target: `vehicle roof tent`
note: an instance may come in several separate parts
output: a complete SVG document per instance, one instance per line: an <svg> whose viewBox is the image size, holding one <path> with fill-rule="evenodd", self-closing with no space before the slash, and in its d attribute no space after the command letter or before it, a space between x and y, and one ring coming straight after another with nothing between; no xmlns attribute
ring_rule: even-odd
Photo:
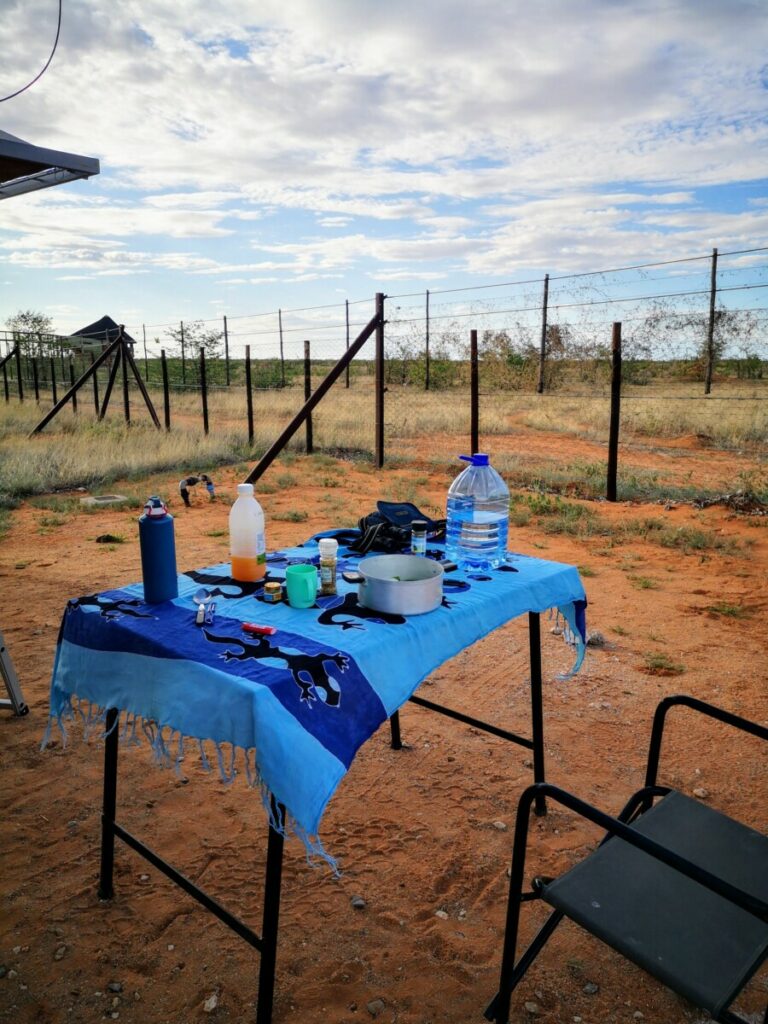
<svg viewBox="0 0 768 1024"><path fill-rule="evenodd" d="M6 198L92 176L100 173L99 159L34 146L4 131L0 131L0 199Z"/></svg>

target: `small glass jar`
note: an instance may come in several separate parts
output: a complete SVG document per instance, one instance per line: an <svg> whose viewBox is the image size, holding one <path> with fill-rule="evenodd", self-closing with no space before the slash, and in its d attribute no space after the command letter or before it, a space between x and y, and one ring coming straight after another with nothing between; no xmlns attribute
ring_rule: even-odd
<svg viewBox="0 0 768 1024"><path fill-rule="evenodd" d="M265 584L263 594L265 602L274 603L282 601L282 586L279 582L271 581Z"/></svg>
<svg viewBox="0 0 768 1024"><path fill-rule="evenodd" d="M415 555L426 556L427 536L427 525L426 521L417 519L412 521L411 528L411 553Z"/></svg>
<svg viewBox="0 0 768 1024"><path fill-rule="evenodd" d="M318 543L320 556L319 566L320 582L320 595L334 595L338 592L336 579L338 542L333 538L321 538Z"/></svg>

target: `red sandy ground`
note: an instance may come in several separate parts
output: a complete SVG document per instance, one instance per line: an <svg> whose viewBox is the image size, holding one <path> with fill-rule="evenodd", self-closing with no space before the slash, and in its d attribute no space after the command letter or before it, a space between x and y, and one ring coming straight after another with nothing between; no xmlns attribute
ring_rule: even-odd
<svg viewBox="0 0 768 1024"><path fill-rule="evenodd" d="M0 1021L21 1024L112 1020L140 1024L252 1021L258 970L258 955L124 846L117 844L114 901L102 905L97 898L101 753L95 741L38 751L45 724L48 686L59 620L67 598L138 580L138 544L95 545L95 536L109 532L134 540L136 512L102 510L37 532L46 511L25 506L17 512L0 550L2 629L32 711L25 719L0 712L2 879ZM326 812L322 837L344 872L335 879L326 867L308 868L301 845L287 844L274 1022L352 1024L373 1019L401 1024L477 1023L497 984L515 806L531 776L528 752L410 705L401 715L406 751L392 751L384 728L363 748ZM549 536L532 526L514 530L510 545L518 551L588 567L589 629L602 632L608 644L591 648L581 674L565 683L554 678L571 664L572 652L544 619L546 767L551 780L615 813L641 781L652 712L662 695L685 691L763 723L768 720L766 640L767 520L733 516L725 508L598 506L608 521L650 515L678 525L695 525L741 542L744 554L684 553L638 540L610 549L604 540ZM258 929L266 827L260 800L239 781L228 788L187 756L182 778L154 766L146 746L122 750L118 820ZM514 996L512 1021L668 1023L703 1019L699 1012L566 922L542 954ZM672 714L661 777L764 831L767 825L765 751L760 744L680 711ZM344 498L348 522L417 479L417 492L442 507L448 476L425 468L378 473L341 462L337 471L300 458L289 468L299 485L264 498L271 547L289 544L340 520L322 499L327 493ZM515 621L445 665L424 684L423 694L526 734L529 730L525 621ZM192 511L174 505L179 567L201 566L225 559L227 506L195 494ZM596 832L555 807L533 826L528 875L553 874L573 863L596 840ZM700 451L692 443L631 452L633 460L709 487L757 464L753 458ZM529 435L524 450L546 458L574 457L574 439ZM647 674L646 653L661 652L685 668L677 677ZM741 1006L752 1015L766 1005L766 971L752 982ZM523 908L523 936L529 939L544 910L537 903ZM171 495L177 485L169 474L140 488ZM295 508L309 513L305 523L270 519ZM234 493L234 470L218 476L219 493ZM712 610L722 602L744 608L742 618ZM604 448L583 442L583 457L604 457ZM322 481L336 472L342 487L328 492ZM637 576L654 581L654 589L638 589ZM203 1006L215 992L218 1005L208 1013Z"/></svg>

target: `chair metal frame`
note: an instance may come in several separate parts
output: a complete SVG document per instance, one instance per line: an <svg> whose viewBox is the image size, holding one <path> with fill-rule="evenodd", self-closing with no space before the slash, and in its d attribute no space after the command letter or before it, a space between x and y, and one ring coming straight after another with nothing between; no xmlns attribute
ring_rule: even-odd
<svg viewBox="0 0 768 1024"><path fill-rule="evenodd" d="M666 715L673 706L684 706L768 742L768 729L685 694L667 697L658 705L654 717L648 756L645 785L630 798L618 817L613 817L562 789L548 783L534 783L523 792L517 810L504 942L498 992L485 1011L485 1019L501 1024L508 1024L511 994L565 915L560 909L553 911L523 954L515 963L521 903L542 898L542 891L548 879L534 878L530 892L523 892L525 864L531 807L534 801L546 796L607 831L601 843L616 836L676 870L764 922L768 922L768 904L696 865L631 827L632 822L652 807L654 799L672 792L671 788L656 785ZM749 1024L744 1019L726 1008L715 1018L723 1024ZM768 1024L768 1005L764 1017L764 1024Z"/></svg>

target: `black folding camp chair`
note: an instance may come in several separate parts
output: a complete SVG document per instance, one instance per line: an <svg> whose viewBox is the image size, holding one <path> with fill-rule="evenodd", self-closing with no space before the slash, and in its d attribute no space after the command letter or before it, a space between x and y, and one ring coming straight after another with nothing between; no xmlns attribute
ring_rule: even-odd
<svg viewBox="0 0 768 1024"><path fill-rule="evenodd" d="M768 741L768 729L688 696L673 696L662 701L656 709L649 751L645 787L634 794L616 819L547 782L530 786L522 795L517 812L508 907L499 991L485 1012L487 1020L508 1024L511 994L563 917L567 916L722 1023L743 1024L744 1020L728 1008L768 956L768 838L694 799L656 783L664 723L669 708L682 705ZM607 834L594 852L557 879L535 878L530 892L522 892L530 808L537 796L546 796L605 829ZM525 953L515 962L521 903L540 898L555 908ZM768 1024L768 1006L763 1023Z"/></svg>

